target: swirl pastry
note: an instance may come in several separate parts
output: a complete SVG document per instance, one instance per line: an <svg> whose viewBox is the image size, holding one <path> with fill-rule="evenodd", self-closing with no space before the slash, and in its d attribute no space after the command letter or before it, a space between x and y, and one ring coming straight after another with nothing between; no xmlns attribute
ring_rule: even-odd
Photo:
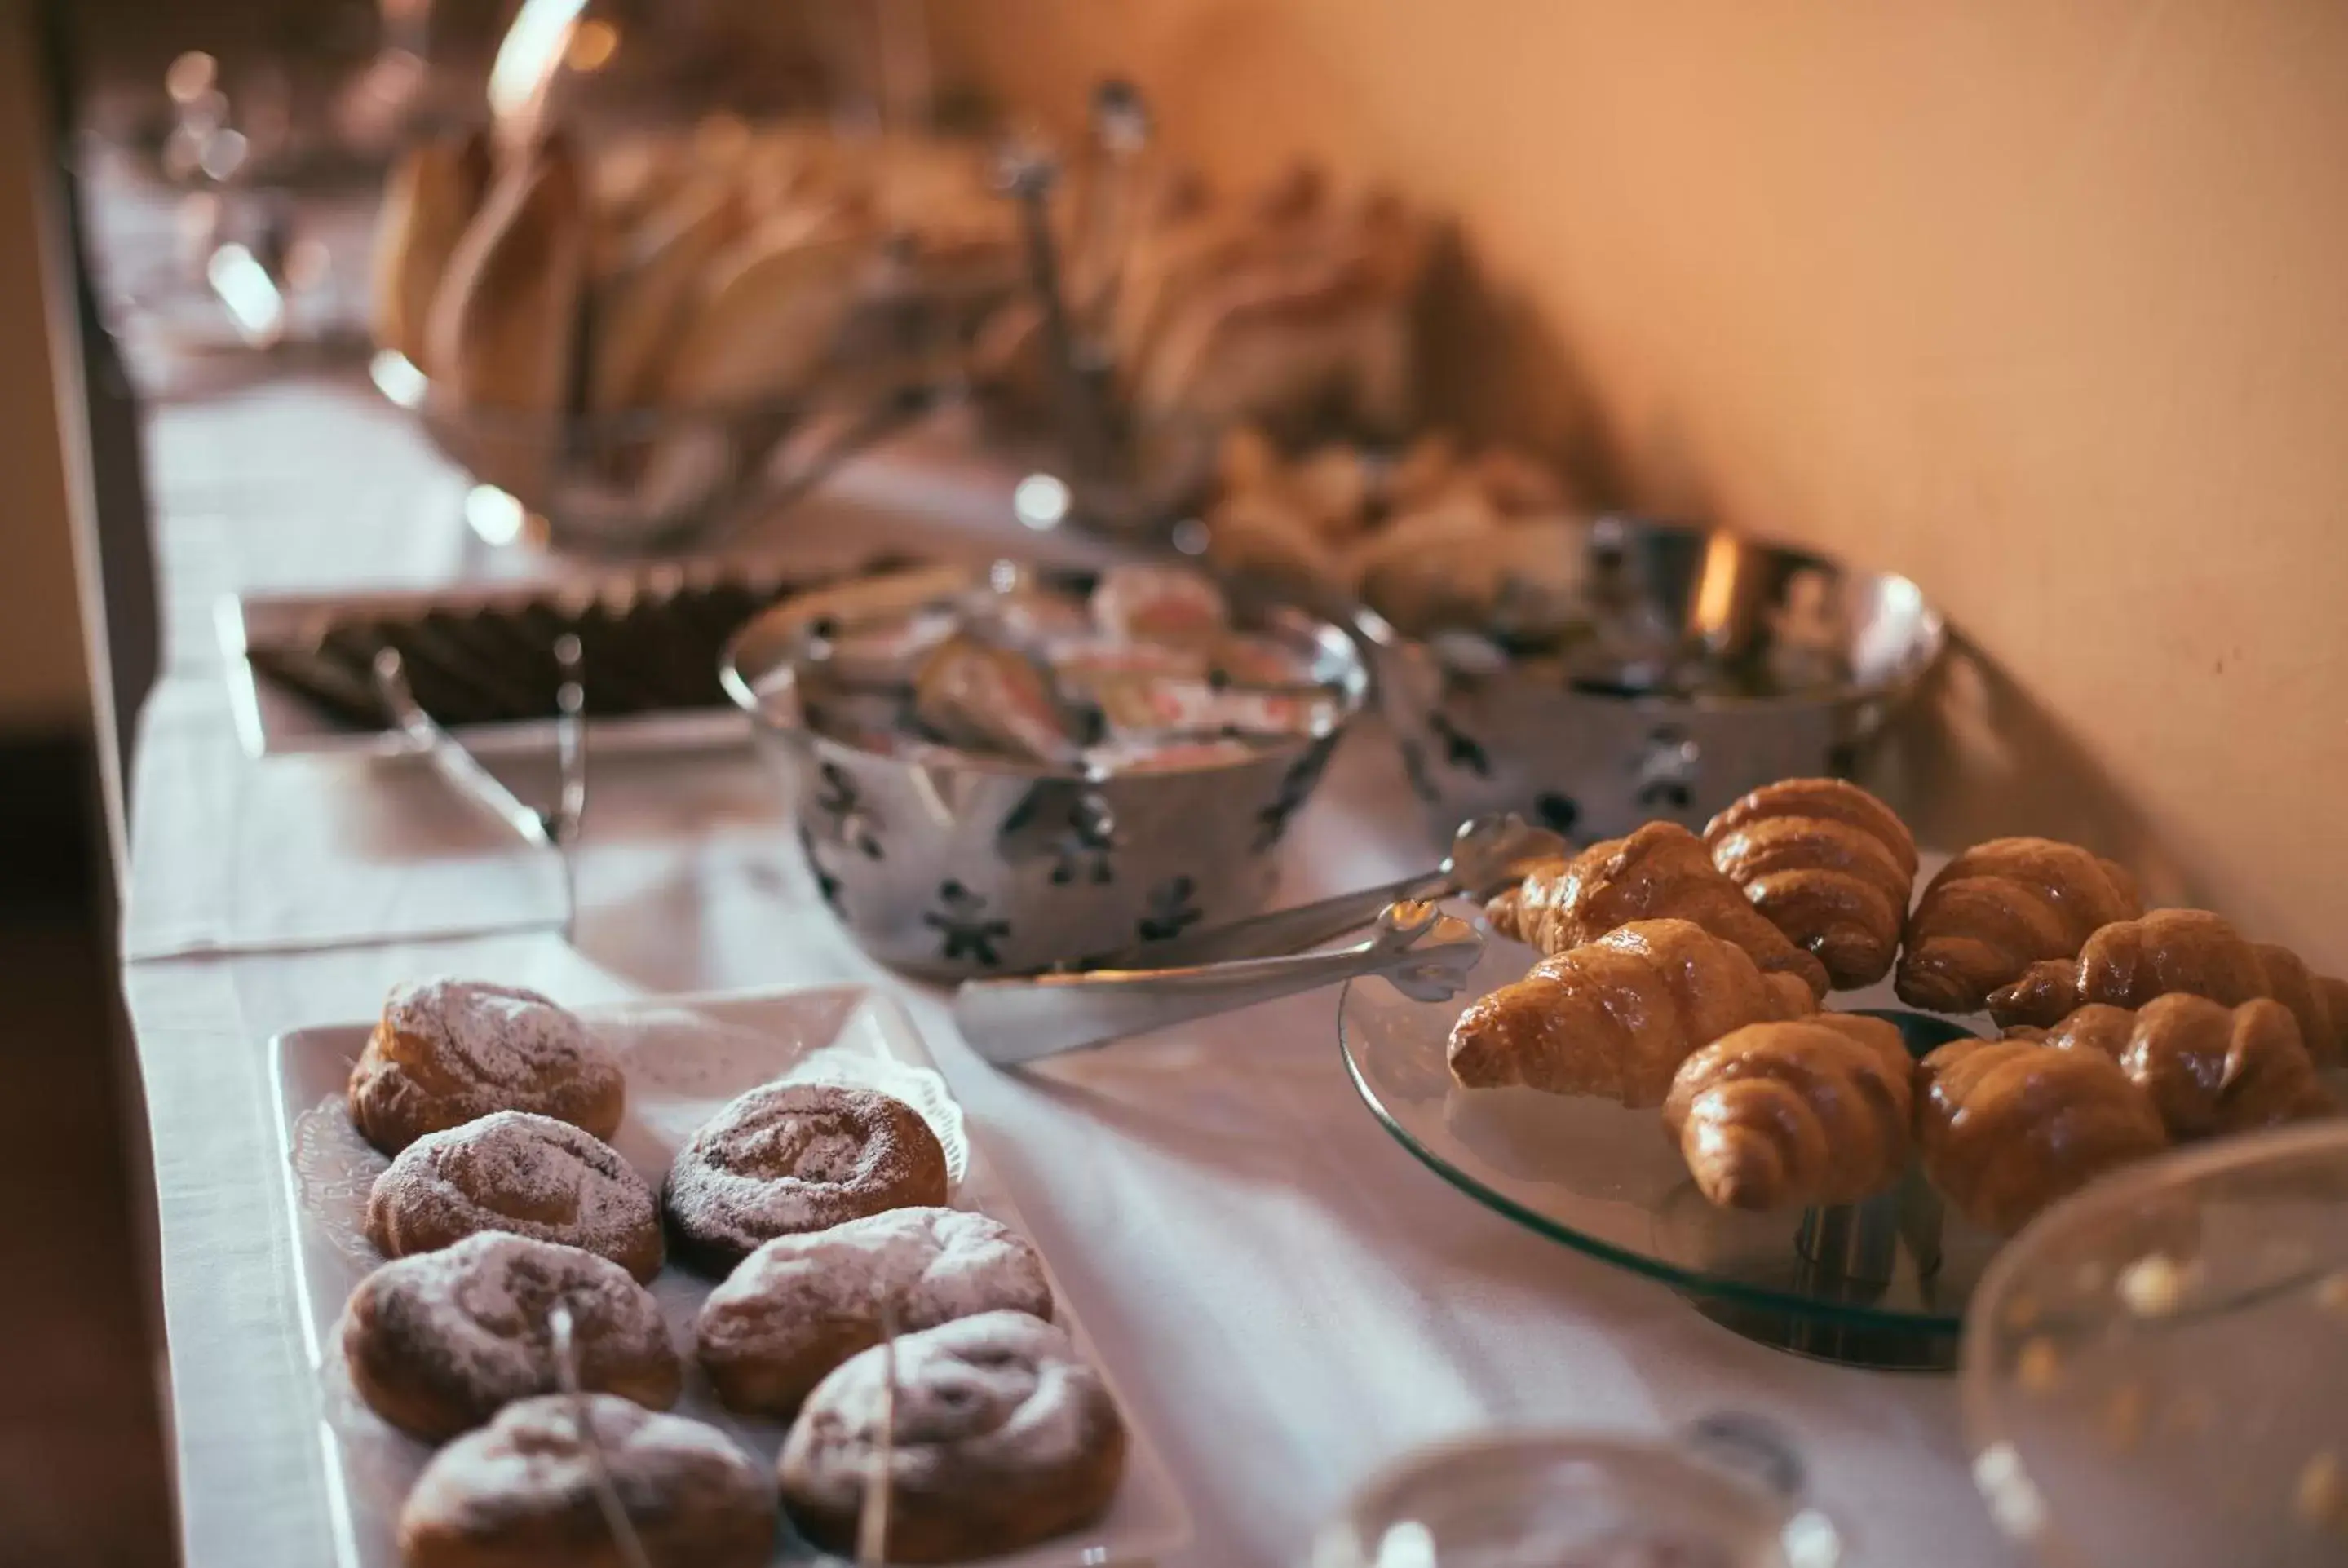
<svg viewBox="0 0 2348 1568"><path fill-rule="evenodd" d="M428 1462L402 1510L398 1535L404 1568L626 1568L602 1512L594 1481L596 1459L582 1441L571 1398L555 1394L509 1405L490 1424L456 1440ZM668 1568L763 1568L775 1547L775 1483L719 1430L697 1421L650 1410L614 1395L586 1395L596 1447L649 1563Z"/></svg>
<svg viewBox="0 0 2348 1568"><path fill-rule="evenodd" d="M1054 1302L1039 1255L1022 1236L984 1215L947 1208L894 1209L811 1234L781 1236L764 1244L710 1294L697 1321L698 1358L722 1401L731 1409L790 1417L821 1378L851 1356L880 1342L880 1303L893 1303L900 1332L914 1332L986 1311L1013 1310L1048 1319Z"/></svg>
<svg viewBox="0 0 2348 1568"><path fill-rule="evenodd" d="M763 1244L778 1236L814 1232L891 1209L945 1204L950 1188L944 1153L932 1131L913 1108L875 1091L817 1084L768 1084L731 1102L678 1152L668 1177L663 1200L681 1259L706 1272L724 1275Z"/></svg>
<svg viewBox="0 0 2348 1568"><path fill-rule="evenodd" d="M548 1316L558 1302L571 1308L581 1387L614 1393L650 1408L666 1408L677 1399L683 1372L660 1309L651 1294L613 1263L574 1248L509 1235L481 1233L444 1250L388 1263L363 1281L345 1305L337 1336L355 1386L369 1406L396 1427L427 1441L440 1441L485 1422L510 1403L560 1388Z"/></svg>
<svg viewBox="0 0 2348 1568"><path fill-rule="evenodd" d="M1791 974L1765 975L1742 948L1684 919L1632 921L1598 939L1543 959L1523 979L1500 988L1472 1003L1453 1026L1447 1054L1453 1077L1467 1088L1522 1085L1549 1092L1605 1097L1632 1107L1662 1104L1677 1070L1692 1052L1745 1024L1807 1015L1815 1004L1807 985Z"/></svg>
<svg viewBox="0 0 2348 1568"><path fill-rule="evenodd" d="M2013 837L1985 841L1954 858L1933 877L1908 921L1895 983L1898 995L1912 1006L1938 1012L1961 1013L1981 1010L1992 992L2013 981L2034 961L2075 957L2096 928L2141 913L2135 882L2123 868L2074 845L2040 838Z"/></svg>
<svg viewBox="0 0 2348 1568"><path fill-rule="evenodd" d="M2002 1234L2017 1230L2042 1208L2112 1168L2163 1150L2168 1140L2152 1101L2108 1056L2096 1050L2061 1049L2028 1040L1962 1040L1939 1048L1920 1063L1917 1082L1917 1131L1925 1173L1944 1195L1972 1221Z"/></svg>
<svg viewBox="0 0 2348 1568"><path fill-rule="evenodd" d="M1907 1165L1910 1139L1912 1065L1898 1028L1882 1020L1822 1012L1804 1019L1746 1025L1699 1050L1680 1065L1663 1109L1666 1132L1679 1146L1699 1190L1716 1206L1755 1210L1853 1203L1896 1182Z"/></svg>
<svg viewBox="0 0 2348 1568"><path fill-rule="evenodd" d="M1081 1525L1107 1510L1121 1477L1127 1444L1122 1421L1097 1373L1079 1360L1066 1333L1025 1313L995 1311L960 1319L896 1340L895 1443L889 1471L892 1499L886 1556L891 1563L940 1563L1005 1553ZM786 1439L778 1463L785 1505L794 1522L820 1545L841 1551L851 1544L869 1479L876 1466L884 1389L882 1350L867 1350L829 1374L809 1397Z"/></svg>
<svg viewBox="0 0 2348 1568"><path fill-rule="evenodd" d="M2230 1006L2266 997L2278 1000L2294 1016L2304 1048L2321 1064L2348 1058L2348 981L2314 974L2293 952L2275 945L2248 943L2223 917L2201 909L2158 909L2138 918L2113 921L2090 934L2075 960L2052 959L2031 965L2014 980L1988 998L1992 1014L2001 1025L2052 1026L2085 1003L2136 1009L2166 994L2185 992Z"/></svg>
<svg viewBox="0 0 2348 1568"><path fill-rule="evenodd" d="M1797 948L1748 902L1744 892L1715 866L1700 839L1676 824L1652 821L1624 838L1596 843L1571 858L1536 870L1489 910L1501 931L1552 955L1591 942L1632 921L1657 919L1684 919L1744 949L1764 972L1795 974L1809 988L1814 1000L1829 988L1827 970L1818 958Z"/></svg>
<svg viewBox="0 0 2348 1568"><path fill-rule="evenodd" d="M396 1154L417 1138L503 1110L530 1112L579 1126L600 1139L615 1132L624 1110L624 1082L617 1061L589 1033L580 1019L535 991L482 982L441 979L396 988L349 1080L346 1100L354 1122L367 1140L386 1154Z"/></svg>
<svg viewBox="0 0 2348 1568"><path fill-rule="evenodd" d="M2295 1020L2281 1003L2262 997L2231 1007L2182 991L2157 997L2137 1010L2099 1004L2083 1006L2049 1030L2017 1028L2007 1038L2039 1040L2052 1046L2096 1050L2110 1057L2149 1096L2170 1138L2180 1141L2250 1130L2338 1112L2338 1104L2319 1080Z"/></svg>
<svg viewBox="0 0 2348 1568"><path fill-rule="evenodd" d="M501 1231L582 1249L616 1263L639 1280L649 1280L661 1268L664 1251L658 1208L648 1184L612 1148L569 1123L526 1112L500 1112L411 1143L377 1179L369 1195L366 1219L368 1237L386 1256L399 1257L445 1247L478 1232Z"/></svg>
<svg viewBox="0 0 2348 1568"><path fill-rule="evenodd" d="M1748 794L1713 818L1703 835L1715 865L1744 891L1755 907L1795 944L1821 960L1835 989L1870 985L1889 972L1897 951L1918 866L1914 840L1898 815L1872 794L1849 783L1826 777L1784 780Z"/></svg>

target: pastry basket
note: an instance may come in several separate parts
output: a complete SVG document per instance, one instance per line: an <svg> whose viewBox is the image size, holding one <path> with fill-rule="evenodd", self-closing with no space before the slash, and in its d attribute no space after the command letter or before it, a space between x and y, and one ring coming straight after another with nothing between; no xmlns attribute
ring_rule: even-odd
<svg viewBox="0 0 2348 1568"><path fill-rule="evenodd" d="M892 968L946 981L1064 967L1261 912L1275 893L1281 846L1292 820L1310 799L1344 729L1367 702L1370 676L1358 649L1343 628L1283 607L1241 615L1241 627L1296 652L1333 698L1326 719L1307 733L1195 765L1094 774L961 753L891 754L850 744L808 725L801 700L814 645L805 617L786 605L748 623L731 643L720 673L729 695L747 712L791 797L798 837L822 896L861 947ZM1086 574L1045 571L1035 576L1074 593L1090 591Z"/></svg>

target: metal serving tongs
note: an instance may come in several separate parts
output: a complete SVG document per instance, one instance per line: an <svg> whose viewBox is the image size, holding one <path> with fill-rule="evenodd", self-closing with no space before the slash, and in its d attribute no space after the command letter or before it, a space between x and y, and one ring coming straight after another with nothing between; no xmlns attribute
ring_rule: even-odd
<svg viewBox="0 0 2348 1568"><path fill-rule="evenodd" d="M884 1289L879 1293L880 1352L883 1384L879 1432L860 1507L856 1547L857 1568L885 1568L891 1516L897 1411L899 1315L894 1298Z"/></svg>
<svg viewBox="0 0 2348 1568"><path fill-rule="evenodd" d="M999 1066L1014 1065L1359 978L1379 975L1415 1000L1436 1002L1457 994L1482 950L1482 937L1474 927L1426 901L1391 902L1377 914L1370 938L1357 946L1329 951L1182 967L1107 970L964 983L956 992L953 1013L965 1039L981 1057Z"/></svg>
<svg viewBox="0 0 2348 1568"><path fill-rule="evenodd" d="M486 810L532 845L556 852L563 878L562 931L567 939L574 927L577 909L576 874L573 853L583 819L587 798L582 651L578 636L566 632L555 640L553 652L559 672L555 739L560 785L557 804L551 812L541 812L524 804L415 700L400 651L386 645L376 652L372 665L376 687L386 709L415 751L424 755L459 795Z"/></svg>
<svg viewBox="0 0 2348 1568"><path fill-rule="evenodd" d="M577 1442L587 1459L597 1505L623 1568L653 1568L615 1483L592 1419L592 1409L580 1378L573 1317L567 1302L558 1301L549 1313L548 1319L559 1389L566 1398Z"/></svg>
<svg viewBox="0 0 2348 1568"><path fill-rule="evenodd" d="M1456 831L1451 851L1432 872L1126 949L1101 962L1102 968L1152 968L1203 965L1298 952L1365 926L1392 903L1438 900L1461 895L1481 899L1518 883L1540 865L1570 855L1570 841L1554 832L1528 825L1518 815L1494 813L1469 819Z"/></svg>

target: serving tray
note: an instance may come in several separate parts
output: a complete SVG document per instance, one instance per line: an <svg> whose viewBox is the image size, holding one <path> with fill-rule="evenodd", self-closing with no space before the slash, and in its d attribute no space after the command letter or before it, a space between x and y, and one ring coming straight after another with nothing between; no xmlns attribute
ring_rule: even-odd
<svg viewBox="0 0 2348 1568"><path fill-rule="evenodd" d="M719 687L719 657L731 634L760 610L813 589L906 564L893 556L827 569L774 560L732 559L660 563L578 580L335 596L267 594L223 598L214 613L239 737L249 756L360 750L393 754L408 749L406 738L388 723L372 682L371 660L385 646L397 649L420 705L479 754L551 749L560 678L552 651L557 637L573 633L582 644L586 711L595 742L633 751L745 743L749 724Z"/></svg>
<svg viewBox="0 0 2348 1568"><path fill-rule="evenodd" d="M876 1087L914 1105L940 1135L954 1181L953 1205L982 1212L1033 1238L1012 1200L977 1147L918 1032L896 1001L864 986L835 986L667 998L581 1011L620 1056L628 1086L628 1112L613 1145L656 1187L677 1147L735 1094L780 1077L810 1077ZM291 1030L272 1041L278 1129L295 1243L295 1280L308 1360L319 1378L321 1440L338 1568L397 1568L397 1512L433 1450L388 1426L365 1406L348 1383L335 1331L349 1293L382 1261L364 1237L364 1208L374 1177L388 1162L359 1139L342 1103L345 1084L372 1026L355 1023ZM1170 1472L1076 1317L1047 1259L1058 1322L1102 1375L1126 1419L1128 1443L1125 1479L1109 1512L1093 1525L1013 1555L984 1560L990 1568L1079 1568L1153 1561L1189 1539L1189 1517ZM724 1430L757 1461L771 1468L786 1430L782 1423L735 1415L719 1405L690 1355L693 1324L713 1284L672 1264L651 1284L687 1368L677 1411ZM777 1564L831 1563L839 1561L779 1531Z"/></svg>

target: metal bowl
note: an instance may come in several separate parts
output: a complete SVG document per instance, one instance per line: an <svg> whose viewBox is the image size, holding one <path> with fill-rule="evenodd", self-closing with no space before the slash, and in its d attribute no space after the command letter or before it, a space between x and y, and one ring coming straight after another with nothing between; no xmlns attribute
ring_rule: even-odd
<svg viewBox="0 0 2348 1568"><path fill-rule="evenodd" d="M1280 847L1291 821L1309 799L1344 727L1367 702L1370 678L1359 649L1345 630L1288 608L1242 613L1241 627L1294 648L1339 698L1334 717L1315 733L1265 746L1243 759L1176 769L1094 776L963 753L906 758L860 749L807 726L800 696L811 643L806 607L786 605L752 621L737 634L720 668L731 698L753 717L761 747L786 781L801 845L822 896L863 948L891 968L940 980L1015 974L1076 963L1261 912L1275 892ZM1085 573L1041 573L1043 580L1081 592L1091 586Z"/></svg>
<svg viewBox="0 0 2348 1568"><path fill-rule="evenodd" d="M1818 556L1748 541L1726 533L1610 516L1588 534L1589 569L1677 634L1682 648L1725 664L1752 657L1792 604L1830 632L1838 676L1817 686L1775 694L1643 691L1635 679L1576 682L1499 656L1465 657L1443 638L1410 639L1367 608L1354 615L1377 676L1380 704L1398 737L1406 771L1436 841L1447 841L1460 821L1488 811L1514 810L1557 831L1587 839L1619 835L1658 817L1697 827L1743 794L1782 777L1849 773L1864 744L1910 693L1945 645L1944 621L1911 580L1893 574L1851 571Z"/></svg>

